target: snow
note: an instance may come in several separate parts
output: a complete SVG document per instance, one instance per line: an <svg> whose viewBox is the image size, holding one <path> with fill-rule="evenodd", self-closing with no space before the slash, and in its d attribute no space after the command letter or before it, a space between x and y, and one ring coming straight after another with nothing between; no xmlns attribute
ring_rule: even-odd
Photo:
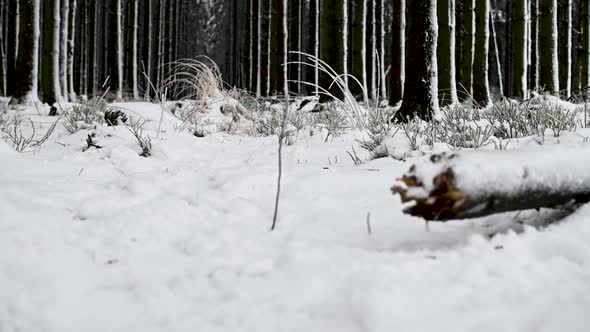
<svg viewBox="0 0 590 332"><path fill-rule="evenodd" d="M174 131L177 119L164 112L161 135L156 134L161 113L158 104L116 104L129 114L150 119L145 132L152 137L153 157L142 158L127 128L102 126L70 135L61 127L37 153L16 153L0 140L0 331L10 331L436 331L586 331L590 321L587 311L590 306L590 206L585 206L562 221L542 229L526 225L513 228L514 214L504 214L476 220L424 225L420 220L402 214L399 198L391 195L388 188L415 160L378 159L356 167L346 153L360 135L352 131L325 144L321 135L302 137L293 145L285 146L282 198L277 231L269 232L275 192L277 148L276 137L248 137L216 133L200 138ZM94 131L102 148L83 151L86 135ZM502 231L490 239L487 235L499 231L491 225L502 225ZM366 231L369 212L371 235Z"/></svg>

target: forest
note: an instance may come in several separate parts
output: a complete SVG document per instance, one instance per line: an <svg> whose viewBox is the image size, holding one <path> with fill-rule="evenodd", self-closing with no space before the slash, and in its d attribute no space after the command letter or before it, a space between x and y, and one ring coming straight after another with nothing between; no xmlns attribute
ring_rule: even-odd
<svg viewBox="0 0 590 332"><path fill-rule="evenodd" d="M587 331L590 324L590 85L590 0L0 0L0 331L100 332L369 331Z"/></svg>
<svg viewBox="0 0 590 332"><path fill-rule="evenodd" d="M218 67L224 85L260 97L290 94L295 96L319 94L314 85L327 88L332 81L313 68L307 55L320 59L345 78L353 95L359 100L387 101L392 107L401 102L405 87L408 103L418 92L411 87L424 77L430 76L438 88L433 92L442 106L470 99L482 106L502 96L527 100L530 91L545 92L567 98L589 86L590 48L588 5L586 1L522 0L424 1L354 0L345 1L327 0L243 0L200 1L178 0L17 1L1 0L0 94L20 100L31 94L51 105L59 98L75 100L76 96L96 96L108 89L119 100L151 100L173 73L175 61L206 56ZM436 57L437 72L420 72L430 67ZM420 71L413 75L404 75L409 68ZM433 36L435 31L438 38L426 38L425 31ZM348 74L356 80L348 82Z"/></svg>

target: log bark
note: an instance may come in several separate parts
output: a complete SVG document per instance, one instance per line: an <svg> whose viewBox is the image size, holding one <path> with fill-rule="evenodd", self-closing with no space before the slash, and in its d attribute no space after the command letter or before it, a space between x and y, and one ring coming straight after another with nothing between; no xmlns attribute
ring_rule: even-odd
<svg viewBox="0 0 590 332"><path fill-rule="evenodd" d="M546 207L550 208L572 203L585 203L590 201L590 175L587 171L587 164L590 160L590 147L573 147L566 149L562 148L510 151L480 151L448 154L444 153L431 156L428 162L413 165L391 188L394 194L399 194L403 203L409 203L404 209L404 213L434 221L475 218L498 213Z"/></svg>

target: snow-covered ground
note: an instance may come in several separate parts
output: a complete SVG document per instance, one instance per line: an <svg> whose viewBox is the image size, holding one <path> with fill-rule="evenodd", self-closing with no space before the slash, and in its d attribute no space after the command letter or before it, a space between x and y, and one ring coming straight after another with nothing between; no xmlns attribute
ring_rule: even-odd
<svg viewBox="0 0 590 332"><path fill-rule="evenodd" d="M258 138L217 133L200 138L172 130L176 119L165 113L163 132L156 137L158 105L138 104L120 105L154 120L149 123L154 156L144 159L126 127L100 127L69 134L60 128L37 153L17 153L0 140L0 332L33 331L77 332L82 331L272 331L590 331L590 206L585 206L560 222L540 229L529 226L511 229L514 218L534 220L541 217L537 212L499 215L478 220L425 225L423 221L402 214L399 198L391 195L389 187L412 163L380 158L356 167L345 151L356 145L354 132L325 143L320 135L302 137L293 145L285 147L283 189L277 230L270 232L277 173L277 137ZM96 142L103 148L83 151L88 133L96 132ZM506 229L490 239L486 234Z"/></svg>

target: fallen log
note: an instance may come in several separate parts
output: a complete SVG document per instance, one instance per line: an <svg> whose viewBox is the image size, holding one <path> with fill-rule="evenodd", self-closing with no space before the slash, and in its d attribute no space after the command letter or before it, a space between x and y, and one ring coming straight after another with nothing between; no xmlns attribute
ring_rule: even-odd
<svg viewBox="0 0 590 332"><path fill-rule="evenodd" d="M574 203L585 203L590 201L590 148L585 146L567 148L557 147L529 150L491 151L477 151L435 154L426 161L415 164L390 188L394 194L399 194L402 202L407 203L404 209L404 213L434 221L475 218L498 213L547 207L551 208Z"/></svg>

